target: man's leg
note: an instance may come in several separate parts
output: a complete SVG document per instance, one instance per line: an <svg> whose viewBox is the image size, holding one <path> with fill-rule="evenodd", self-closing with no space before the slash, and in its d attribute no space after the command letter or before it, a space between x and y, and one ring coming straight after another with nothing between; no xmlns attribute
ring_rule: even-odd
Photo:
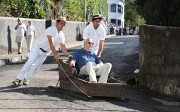
<svg viewBox="0 0 180 112"><path fill-rule="evenodd" d="M33 37L34 39L33 35L30 35L29 38L29 51L31 51L32 44L33 42Z"/></svg>
<svg viewBox="0 0 180 112"><path fill-rule="evenodd" d="M89 62L87 64L83 66L80 70L80 74L85 74L89 75L90 81L91 82L97 82L96 76L96 72L95 74L93 63Z"/></svg>
<svg viewBox="0 0 180 112"><path fill-rule="evenodd" d="M112 67L113 66L109 63L105 63L107 64L103 64L97 71L96 74L100 76L99 80L97 81L100 83L107 83L108 76Z"/></svg>
<svg viewBox="0 0 180 112"><path fill-rule="evenodd" d="M19 42L17 43L18 49L18 53L21 53L21 42Z"/></svg>
<svg viewBox="0 0 180 112"><path fill-rule="evenodd" d="M16 36L15 42L17 43L18 51L19 54L19 36Z"/></svg>
<svg viewBox="0 0 180 112"><path fill-rule="evenodd" d="M39 55L34 62L29 68L29 69L24 77L26 79L28 79L32 77L39 69L40 68L47 57L46 53L45 55Z"/></svg>
<svg viewBox="0 0 180 112"><path fill-rule="evenodd" d="M19 37L18 48L18 53L19 55L22 51L22 44L24 37Z"/></svg>
<svg viewBox="0 0 180 112"><path fill-rule="evenodd" d="M26 75L29 70L29 69L34 63L39 56L39 52L38 51L39 49L38 48L34 48L32 51L31 53L30 51L29 58L25 64L24 65L22 69L19 74L18 73L17 79L22 80L26 77L23 77Z"/></svg>
<svg viewBox="0 0 180 112"><path fill-rule="evenodd" d="M29 51L29 36L27 36L26 42L27 46L27 50Z"/></svg>

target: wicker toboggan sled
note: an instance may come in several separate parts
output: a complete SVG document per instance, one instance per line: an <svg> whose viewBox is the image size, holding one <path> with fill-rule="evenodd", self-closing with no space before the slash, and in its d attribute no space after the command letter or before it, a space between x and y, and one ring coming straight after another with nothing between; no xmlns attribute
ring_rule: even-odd
<svg viewBox="0 0 180 112"><path fill-rule="evenodd" d="M126 94L127 84L122 81L113 78L109 78L107 82L108 83L92 83L88 81L81 79L75 76L76 72L76 70L75 68L71 68L67 62L67 60L59 59L59 79L60 83L59 87L63 89L70 90L74 92L81 93L83 93L87 95L88 96L108 97L113 97L122 99L126 99Z"/></svg>

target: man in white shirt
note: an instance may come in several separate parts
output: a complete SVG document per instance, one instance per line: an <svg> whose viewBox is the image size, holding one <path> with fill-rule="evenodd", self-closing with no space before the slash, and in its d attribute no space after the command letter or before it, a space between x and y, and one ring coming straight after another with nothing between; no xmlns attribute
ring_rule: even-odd
<svg viewBox="0 0 180 112"><path fill-rule="evenodd" d="M94 44L92 48L92 52L94 52L98 57L102 57L101 56L103 49L104 42L106 35L107 34L105 29L104 28L100 23L102 19L102 17L99 13L98 15L94 15L92 18L92 19L91 23L87 26L85 27L83 35L83 39L85 40L89 38L90 39L92 39Z"/></svg>
<svg viewBox="0 0 180 112"><path fill-rule="evenodd" d="M56 26L52 26L46 29L44 33L38 38L36 42L33 46L31 51L29 54L29 58L18 75L17 78L13 83L15 86L19 86L21 81L23 80L23 85L28 85L29 83L29 78L36 73L41 66L47 57L52 52L54 56L54 58L57 62L59 60L59 56L55 48L55 44L56 45L60 44L61 49L64 54L64 55L69 56L67 52L67 50L65 46L65 36L62 30L64 27L66 22L66 18L64 17L58 17L56 20Z"/></svg>
<svg viewBox="0 0 180 112"><path fill-rule="evenodd" d="M26 29L26 25L23 23L22 22L19 18L17 21L17 25L15 26L15 30L17 30L17 34L15 42L17 43L18 49L18 54L21 54L22 48L22 43L25 35Z"/></svg>
<svg viewBox="0 0 180 112"><path fill-rule="evenodd" d="M26 38L26 40L28 52L32 51L31 50L32 42L33 42L33 38L35 38L35 29L34 24L33 26L31 21L28 21L27 30L26 35L27 33Z"/></svg>

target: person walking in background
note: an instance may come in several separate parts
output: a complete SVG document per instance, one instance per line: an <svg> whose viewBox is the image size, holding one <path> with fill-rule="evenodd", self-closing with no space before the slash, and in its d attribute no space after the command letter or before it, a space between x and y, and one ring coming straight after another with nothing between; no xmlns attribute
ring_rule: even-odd
<svg viewBox="0 0 180 112"><path fill-rule="evenodd" d="M57 61L59 60L59 56L55 48L55 44L56 45L60 44L61 49L65 56L71 56L67 54L67 50L65 46L65 36L62 30L64 27L66 23L66 18L61 16L56 19L56 26L52 26L47 28L43 34L39 37L33 46L31 52L29 53L29 57L27 61L24 65L22 69L18 75L16 80L12 82L15 86L19 86L22 80L23 80L23 85L27 85L29 84L29 80L38 70L42 65L45 60L50 54L52 52L54 56L54 60Z"/></svg>
<svg viewBox="0 0 180 112"><path fill-rule="evenodd" d="M15 30L17 30L17 33L15 41L17 43L18 49L18 54L21 54L22 50L22 43L25 35L26 36L25 34L26 32L26 26L18 17L17 24L15 27Z"/></svg>
<svg viewBox="0 0 180 112"><path fill-rule="evenodd" d="M109 26L110 32L110 34L114 34L114 28L112 23L111 22Z"/></svg>
<svg viewBox="0 0 180 112"><path fill-rule="evenodd" d="M27 30L26 35L27 33L26 37L27 47L29 53L31 50L32 43L34 38L35 38L35 29L34 24L33 26L31 21L28 21Z"/></svg>
<svg viewBox="0 0 180 112"><path fill-rule="evenodd" d="M130 34L130 30L129 26L130 25L126 26L126 34L129 35Z"/></svg>

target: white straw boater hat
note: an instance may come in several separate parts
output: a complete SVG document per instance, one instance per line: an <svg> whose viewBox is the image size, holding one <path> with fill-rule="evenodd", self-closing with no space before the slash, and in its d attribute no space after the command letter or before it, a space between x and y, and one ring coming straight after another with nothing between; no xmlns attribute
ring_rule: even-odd
<svg viewBox="0 0 180 112"><path fill-rule="evenodd" d="M66 18L61 16L59 16L59 17L55 19L55 21L60 20L66 22Z"/></svg>
<svg viewBox="0 0 180 112"><path fill-rule="evenodd" d="M93 19L102 19L102 15L100 14L95 14L97 15L93 15L92 18Z"/></svg>

